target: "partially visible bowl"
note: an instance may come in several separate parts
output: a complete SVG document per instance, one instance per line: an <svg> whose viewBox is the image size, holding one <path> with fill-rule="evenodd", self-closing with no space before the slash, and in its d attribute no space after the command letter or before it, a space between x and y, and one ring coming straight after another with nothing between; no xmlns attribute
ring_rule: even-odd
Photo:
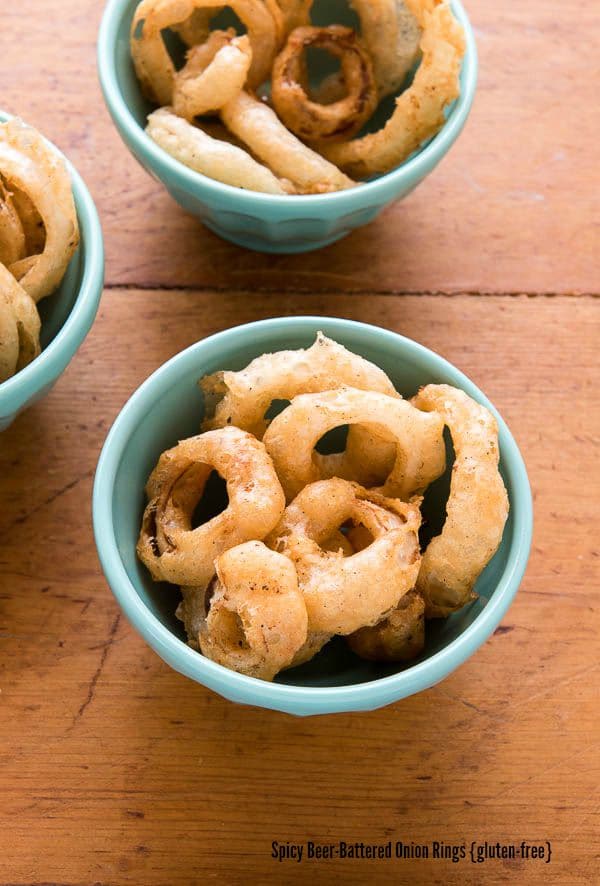
<svg viewBox="0 0 600 886"><path fill-rule="evenodd" d="M70 362L90 330L97 312L104 282L104 253L102 231L95 206L85 184L73 166L67 161L71 177L81 236L80 245L69 265L67 272L57 292L41 301L38 306L42 322L41 335L42 353L30 364L0 385L0 432L9 426L18 414L47 394ZM10 119L11 115L0 111L0 123Z"/></svg>
<svg viewBox="0 0 600 886"><path fill-rule="evenodd" d="M176 670L233 701L302 715L375 709L436 684L474 653L499 624L518 588L527 563L532 534L532 501L526 470L513 436L483 394L468 378L441 357L410 340L380 328L351 321L316 317L270 319L227 330L195 344L158 369L134 394L119 415L104 444L95 479L93 513L96 542L105 577L128 619L157 653ZM239 369L260 354L287 348L307 347L312 343L318 330L384 368L403 395L413 394L421 384L442 382L457 386L493 411L498 419L501 465L511 507L501 546L477 582L478 600L449 618L428 623L426 650L411 666L374 664L355 657L341 639L334 640L309 664L280 674L273 684L250 678L215 664L186 645L183 628L174 615L179 597L176 587L154 583L136 556L136 544L145 502L144 483L162 451L198 431L204 403L196 380L219 369ZM443 518L450 470L442 482L437 481L427 504L431 520Z"/></svg>
<svg viewBox="0 0 600 886"><path fill-rule="evenodd" d="M129 45L130 23L139 0L109 0L104 15L98 40L98 64L101 86L108 109L125 144L140 163L154 178L163 183L174 199L187 211L196 216L209 228L227 240L254 250L277 253L297 253L317 249L339 240L353 230L370 222L389 204L408 195L437 165L454 143L462 130L474 99L477 77L477 54L473 30L460 0L453 0L452 8L466 31L467 49L461 73L461 96L448 110L446 125L436 136L397 169L357 188L325 195L297 196L274 196L247 191L222 184L187 168L155 144L144 132L147 116L152 108L142 95L132 63ZM342 24L348 21L348 4L330 0L315 0L316 15L327 9L328 21L338 5L341 12L332 19Z"/></svg>

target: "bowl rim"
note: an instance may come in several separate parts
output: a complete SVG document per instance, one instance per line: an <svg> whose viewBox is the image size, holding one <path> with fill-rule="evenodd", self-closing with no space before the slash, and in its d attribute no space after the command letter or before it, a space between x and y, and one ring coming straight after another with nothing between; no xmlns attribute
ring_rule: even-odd
<svg viewBox="0 0 600 886"><path fill-rule="evenodd" d="M276 195L247 190L219 182L182 164L153 142L137 122L123 96L116 70L115 49L118 29L126 9L133 0L108 0L100 25L97 52L97 66L102 93L112 119L134 152L146 158L152 170L163 167L167 175L173 176L181 187L193 192L201 187L215 196L225 194L240 200L243 206L252 202L281 205L287 201L295 205L306 205L314 209L337 202L341 210L359 194L370 198L389 199L389 185L406 179L408 183L422 179L444 156L460 133L469 114L475 95L478 72L478 61L475 37L472 26L461 0L450 0L453 11L464 28L466 40L466 49L461 71L463 87L442 129L419 150L398 167L371 181L361 183L360 187L319 195Z"/></svg>
<svg viewBox="0 0 600 886"><path fill-rule="evenodd" d="M54 381L64 370L87 335L95 319L104 285L104 246L102 229L98 213L89 191L82 178L73 165L60 149L49 142L65 161L70 174L80 231L80 244L78 248L82 251L82 273L76 299L63 325L49 344L33 361L0 385L0 403L3 407L16 408L35 393ZM18 116L0 109L0 124Z"/></svg>
<svg viewBox="0 0 600 886"><path fill-rule="evenodd" d="M382 327L331 317L305 316L271 318L233 327L205 338L176 355L156 370L133 394L120 412L107 437L98 462L93 491L93 523L99 558L109 586L130 622L154 650L174 669L227 697L241 699L248 703L295 713L325 713L374 709L436 684L461 664L491 635L510 605L525 571L531 546L533 523L532 497L525 465L513 436L493 405L469 378L441 356L412 340ZM332 336L349 329L385 339L413 359L427 360L446 382L461 388L491 410L498 420L502 457L514 491L510 500L513 517L513 536L508 563L488 604L467 628L445 647L422 662L397 673L366 682L341 686L316 687L269 683L231 671L199 654L172 633L144 604L128 576L122 561L113 523L114 483L124 452L132 433L146 414L147 406L177 384L182 373L201 359L203 350L222 348L224 355L228 339L256 340L256 333L266 329L283 333L308 327L322 330Z"/></svg>

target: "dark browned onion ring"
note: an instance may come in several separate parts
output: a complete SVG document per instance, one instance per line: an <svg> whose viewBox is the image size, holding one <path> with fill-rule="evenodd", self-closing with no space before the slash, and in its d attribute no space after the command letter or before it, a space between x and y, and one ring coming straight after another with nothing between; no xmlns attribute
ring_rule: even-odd
<svg viewBox="0 0 600 886"><path fill-rule="evenodd" d="M285 46L274 62L272 74L272 100L278 115L289 129L305 141L314 142L326 141L331 142L349 138L356 134L373 113L378 103L377 89L370 57L353 29L334 25L326 27L300 27L292 31ZM332 104L321 104L311 100L307 92L306 50L310 47L322 49L339 58L347 95Z"/></svg>

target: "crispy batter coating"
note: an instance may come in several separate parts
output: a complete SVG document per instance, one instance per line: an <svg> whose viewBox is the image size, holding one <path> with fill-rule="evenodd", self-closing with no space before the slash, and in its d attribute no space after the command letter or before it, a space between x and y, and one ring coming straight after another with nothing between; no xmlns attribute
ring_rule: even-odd
<svg viewBox="0 0 600 886"><path fill-rule="evenodd" d="M199 636L200 647L204 655L223 665L246 675L270 681L279 671L290 665L307 640L308 619L306 607L293 564L288 558L269 549L262 542L251 541L228 550L216 560L217 579L206 619L201 625Z"/></svg>
<svg viewBox="0 0 600 886"><path fill-rule="evenodd" d="M18 353L14 371L18 372L36 358L41 351L40 340L40 332L41 322L35 301L31 297L4 266L0 263L0 291L11 309L17 333Z"/></svg>
<svg viewBox="0 0 600 886"><path fill-rule="evenodd" d="M352 187L356 184L323 156L309 148L287 129L270 107L245 91L237 95L220 110L221 117L227 128L246 144L253 154L268 165L275 175L290 180L300 193L326 193Z"/></svg>
<svg viewBox="0 0 600 886"><path fill-rule="evenodd" d="M273 460L288 501L292 499L307 485L328 476L351 477L353 468L343 457L334 461L315 452L315 446L323 435L334 428L348 424L374 424L396 440L396 459L384 486L384 493L406 499L422 491L443 472L445 465L445 451L443 439L443 422L434 412L429 415L430 421L423 423L423 414L406 401L389 397L383 394L346 387L336 389L320 393L300 395L292 399L291 404L272 421L263 438L266 447Z"/></svg>
<svg viewBox="0 0 600 886"><path fill-rule="evenodd" d="M291 33L284 48L275 61L272 73L272 100L277 113L286 126L303 140L311 142L338 141L356 134L373 113L378 104L378 96L370 57L353 29L332 25L324 28L310 27L298 28ZM341 61L341 73L344 85L343 95L335 103L323 104L309 99L307 81L306 51L310 46L326 50Z"/></svg>
<svg viewBox="0 0 600 886"><path fill-rule="evenodd" d="M374 625L394 609L403 595L414 586L420 563L418 532L420 524L420 513L418 503L408 504L368 491L357 485L338 478L311 484L304 488L287 508L279 524L266 540L266 544L289 557L296 567L309 616L309 631L333 634L350 634L365 625ZM374 539L366 549L346 558L341 551L333 553L322 548L321 542L326 542L337 529L348 520L367 527Z"/></svg>
<svg viewBox="0 0 600 886"><path fill-rule="evenodd" d="M174 76L173 101L173 109L176 114L189 121L193 121L195 117L217 111L238 94L245 84L252 59L251 45L248 36L237 37L231 28L229 31L213 31L205 43L193 47L188 51L186 65Z"/></svg>
<svg viewBox="0 0 600 886"><path fill-rule="evenodd" d="M250 432L262 440L269 423L265 415L274 400L290 400L299 394L316 393L333 389L343 384L359 389L384 393L391 397L401 399L388 376L376 365L338 344L319 332L314 344L308 349L286 350L257 357L244 370L219 372L202 379L200 383L208 412L202 428L209 429L232 424ZM371 426L355 425L349 429L346 451L347 463L351 466L348 477L367 486L383 483L392 470L396 455L396 445L392 437ZM332 476L334 460L329 458Z"/></svg>
<svg viewBox="0 0 600 886"><path fill-rule="evenodd" d="M449 428L455 451L455 459L446 511L446 520L441 534L431 540L424 554L416 587L425 599L427 617L444 617L459 609L472 599L475 582L496 551L501 541L509 507L507 492L498 469L499 460L498 429L494 416L462 391L447 385L430 385L421 389L412 402L419 409L437 412Z"/></svg>
<svg viewBox="0 0 600 886"><path fill-rule="evenodd" d="M337 144L322 145L323 154L355 179L387 172L401 164L425 141L441 129L445 121L444 110L460 93L459 75L465 50L465 40L463 30L453 15L448 0L406 0L406 5L422 30L420 45L422 58L411 86L398 96L394 112L383 128L377 132L363 137Z"/></svg>
<svg viewBox="0 0 600 886"><path fill-rule="evenodd" d="M162 455L147 484L148 501L137 548L138 554L156 580L169 581L179 585L207 587L215 572L214 562L221 553L248 540L261 540L274 528L281 516L284 506L284 496L271 461L262 444L250 435L236 428L229 427L187 439ZM226 480L229 503L225 511L199 527L192 529L192 516L209 476L214 469Z"/></svg>
<svg viewBox="0 0 600 886"><path fill-rule="evenodd" d="M56 150L36 131L18 119L14 118L0 125L0 174L13 186L27 196L42 220L45 231L44 249L39 255L29 256L10 265L9 270L19 281L22 287L36 302L55 291L60 284L79 241L79 231L70 177L64 162Z"/></svg>
<svg viewBox="0 0 600 886"><path fill-rule="evenodd" d="M367 660L392 662L412 660L423 651L425 640L425 620L424 615L425 605L421 596L413 589L404 595L395 609L382 621L371 627L364 627L347 637L348 646L359 656Z"/></svg>
<svg viewBox="0 0 600 886"><path fill-rule="evenodd" d="M223 5L222 0L142 0L135 12L132 23L130 45L137 76L148 99L162 106L172 105L176 71L163 39L161 31L194 21L194 13L198 11L217 12ZM248 82L251 87L257 87L268 78L277 48L277 29L272 14L261 0L230 0L227 4L245 25L252 50L252 62L248 75ZM184 33L194 46L197 36L204 38L209 20L202 16Z"/></svg>
<svg viewBox="0 0 600 886"><path fill-rule="evenodd" d="M147 134L161 147L183 164L216 180L233 186L265 193L284 194L290 190L289 183L278 180L269 169L256 161L243 149L235 145L211 136L200 127L192 125L187 121L173 113L170 108L162 108L152 113L148 119Z"/></svg>

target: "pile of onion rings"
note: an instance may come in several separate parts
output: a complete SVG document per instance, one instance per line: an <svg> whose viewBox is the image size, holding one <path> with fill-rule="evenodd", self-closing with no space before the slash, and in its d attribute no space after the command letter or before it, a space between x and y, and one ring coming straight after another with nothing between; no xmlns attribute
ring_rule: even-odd
<svg viewBox="0 0 600 886"><path fill-rule="evenodd" d="M14 117L0 126L0 383L8 379L34 360L40 353L40 319L36 304L41 299L53 293L60 284L79 241L79 231L70 178L64 162L57 152L38 132Z"/></svg>
<svg viewBox="0 0 600 886"><path fill-rule="evenodd" d="M271 681L280 671L309 661L334 636L345 637L351 650L369 660L407 662L424 650L427 619L445 617L473 601L475 582L499 546L508 514L508 498L499 470L498 428L492 414L456 387L430 384L405 401L381 369L319 333L311 348L261 355L240 371L219 372L199 380L206 406L201 432L162 454L147 483L147 504L138 543L138 555L155 580L179 584L183 598L176 613L184 623L190 645L218 663L246 675ZM455 455L443 529L421 550L421 504L429 486L446 471L445 427L453 440ZM195 512L213 471L226 481L228 504L222 512L195 526ZM316 447L323 434L349 425L344 451L332 454L320 454ZM289 403L273 418L272 406Z"/></svg>
<svg viewBox="0 0 600 886"><path fill-rule="evenodd" d="M359 31L333 23L318 27L311 25L312 0L231 0L228 4L248 31L244 36L211 26L224 7L222 0L142 0L136 9L131 26L131 52L138 80L147 99L162 109L150 115L147 134L185 166L234 187L274 194L316 194L352 188L361 180L391 171L444 126L446 109L460 94L459 74L465 50L464 32L452 13L449 0L350 0L359 21ZM339 71L314 84L306 55L311 48L323 49L339 61ZM395 110L382 128L372 134L360 136L361 129L370 121L383 97L396 96ZM178 70L163 38L166 31L174 32L187 48L183 65ZM220 120L229 134L222 138L208 132L209 118Z"/></svg>

